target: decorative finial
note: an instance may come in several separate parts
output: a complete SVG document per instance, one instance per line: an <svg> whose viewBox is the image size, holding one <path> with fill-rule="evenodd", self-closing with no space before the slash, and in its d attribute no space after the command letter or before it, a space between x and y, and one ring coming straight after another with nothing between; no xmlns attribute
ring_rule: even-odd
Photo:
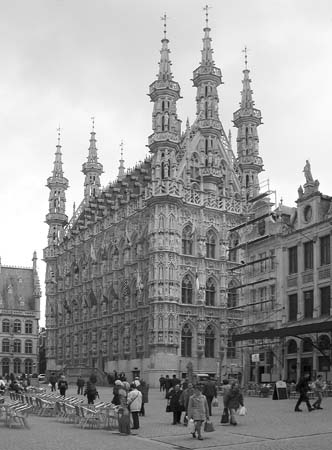
<svg viewBox="0 0 332 450"><path fill-rule="evenodd" d="M124 146L123 141L122 139L120 144L121 152L121 161L123 158L123 144Z"/></svg>
<svg viewBox="0 0 332 450"><path fill-rule="evenodd" d="M245 68L247 71L247 55L249 51L246 46L245 47L242 51L245 55Z"/></svg>
<svg viewBox="0 0 332 450"><path fill-rule="evenodd" d="M93 116L91 117L92 123L92 132L94 132L95 121L95 117Z"/></svg>
<svg viewBox="0 0 332 450"><path fill-rule="evenodd" d="M161 18L162 21L164 21L164 39L167 39L167 35L166 37L167 31L167 21L168 17L165 12L164 14Z"/></svg>
<svg viewBox="0 0 332 450"><path fill-rule="evenodd" d="M58 142L58 146L60 146L60 142L61 132L60 124L59 123L57 130Z"/></svg>
<svg viewBox="0 0 332 450"><path fill-rule="evenodd" d="M205 13L206 19L205 17L206 24L206 28L208 28L208 20L209 18L208 19L209 12L208 14L209 9L213 8L207 5L202 9L206 12Z"/></svg>

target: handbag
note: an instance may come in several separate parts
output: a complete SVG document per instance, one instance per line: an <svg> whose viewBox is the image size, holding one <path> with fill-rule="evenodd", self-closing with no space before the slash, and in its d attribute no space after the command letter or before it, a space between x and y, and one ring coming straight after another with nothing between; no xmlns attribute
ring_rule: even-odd
<svg viewBox="0 0 332 450"><path fill-rule="evenodd" d="M207 419L204 425L204 431L207 432L211 432L215 431L213 424L213 423L208 420Z"/></svg>
<svg viewBox="0 0 332 450"><path fill-rule="evenodd" d="M212 406L214 407L218 407L219 405L217 398L214 398L212 402Z"/></svg>
<svg viewBox="0 0 332 450"><path fill-rule="evenodd" d="M247 414L247 410L245 406L241 406L238 411L238 415L241 416L245 416Z"/></svg>
<svg viewBox="0 0 332 450"><path fill-rule="evenodd" d="M224 424L229 422L229 412L228 408L224 408L221 418L221 423Z"/></svg>
<svg viewBox="0 0 332 450"><path fill-rule="evenodd" d="M194 420L192 419L190 419L188 423L188 429L189 433L194 433L195 431L195 427Z"/></svg>
<svg viewBox="0 0 332 450"><path fill-rule="evenodd" d="M169 402L168 402L166 406L166 413L168 413L172 411L171 408L171 406Z"/></svg>

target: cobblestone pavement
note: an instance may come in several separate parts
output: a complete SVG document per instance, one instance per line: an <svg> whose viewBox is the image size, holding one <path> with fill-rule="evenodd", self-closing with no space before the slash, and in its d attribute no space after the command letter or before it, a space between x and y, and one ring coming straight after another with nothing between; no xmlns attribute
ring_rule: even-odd
<svg viewBox="0 0 332 450"><path fill-rule="evenodd" d="M149 402L146 406L146 416L140 418L140 430L129 436L121 436L117 431L81 429L76 424L62 423L51 417L29 416L30 429L9 429L0 424L0 450L57 450L61 449L72 450L167 450L205 449L222 450L226 449L239 450L330 450L332 437L332 398L324 398L323 403L324 410L309 413L303 404L303 413L294 413L295 400L284 400L274 401L270 399L256 398L245 398L245 403L248 409L248 416L238 418L239 426L220 425L221 407L214 408L212 418L216 431L212 433L204 433L204 441L198 441L191 436L183 425L172 425L172 414L165 412L166 402L162 393L155 389L150 389ZM100 400L110 401L112 397L112 388L99 387ZM75 389L73 385L69 390L68 395L75 394ZM218 404L222 404L221 397Z"/></svg>

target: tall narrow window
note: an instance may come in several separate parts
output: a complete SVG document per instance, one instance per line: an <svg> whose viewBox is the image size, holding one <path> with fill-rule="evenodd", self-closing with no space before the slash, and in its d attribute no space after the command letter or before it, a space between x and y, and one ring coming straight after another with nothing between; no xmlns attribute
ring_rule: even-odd
<svg viewBox="0 0 332 450"><path fill-rule="evenodd" d="M24 364L25 370L25 374L29 374L30 375L32 374L32 370L33 366L32 360L28 359L26 359Z"/></svg>
<svg viewBox="0 0 332 450"><path fill-rule="evenodd" d="M7 353L9 353L10 349L10 343L9 339L3 339L2 342L2 352Z"/></svg>
<svg viewBox="0 0 332 450"><path fill-rule="evenodd" d="M213 280L214 279L209 278L206 283L206 305L209 306L215 306L215 286Z"/></svg>
<svg viewBox="0 0 332 450"><path fill-rule="evenodd" d="M234 341L232 339L228 339L227 342L227 358L232 359L236 358L236 349Z"/></svg>
<svg viewBox="0 0 332 450"><path fill-rule="evenodd" d="M313 241L309 241L304 243L304 249L303 247L304 253L304 270L314 269L313 268Z"/></svg>
<svg viewBox="0 0 332 450"><path fill-rule="evenodd" d="M188 274L183 278L182 285L182 303L187 304L192 304L192 295L193 289L191 280Z"/></svg>
<svg viewBox="0 0 332 450"><path fill-rule="evenodd" d="M211 230L207 233L206 240L206 254L207 258L215 258L215 254L216 242L215 234Z"/></svg>
<svg viewBox="0 0 332 450"><path fill-rule="evenodd" d="M5 333L9 333L10 331L10 323L8 319L4 319L2 322L2 332Z"/></svg>
<svg viewBox="0 0 332 450"><path fill-rule="evenodd" d="M182 236L182 253L188 255L192 255L193 247L193 240L192 227L189 225L188 225L183 229Z"/></svg>
<svg viewBox="0 0 332 450"><path fill-rule="evenodd" d="M227 303L227 307L229 308L233 308L237 306L237 290L235 289L230 288L228 292Z"/></svg>
<svg viewBox="0 0 332 450"><path fill-rule="evenodd" d="M297 253L297 246L295 246L288 249L289 263L289 274L293 274L298 272Z"/></svg>
<svg viewBox="0 0 332 450"><path fill-rule="evenodd" d="M330 237L328 234L327 236L321 237L320 240L320 264L321 266L325 265L330 264Z"/></svg>
<svg viewBox="0 0 332 450"><path fill-rule="evenodd" d="M27 320L25 323L25 333L28 334L32 334L33 330L33 322L31 320Z"/></svg>
<svg viewBox="0 0 332 450"><path fill-rule="evenodd" d="M298 305L298 301L297 294L291 294L293 295L289 295L288 299L289 303L289 311L288 309L289 315L289 321L296 321L297 319Z"/></svg>
<svg viewBox="0 0 332 450"><path fill-rule="evenodd" d="M304 292L304 318L312 318L313 316L313 300L314 302L313 291L312 290Z"/></svg>
<svg viewBox="0 0 332 450"><path fill-rule="evenodd" d="M21 353L21 341L19 340L14 340L14 352L17 353Z"/></svg>
<svg viewBox="0 0 332 450"><path fill-rule="evenodd" d="M17 319L17 320L14 321L14 333L21 333L21 321Z"/></svg>
<svg viewBox="0 0 332 450"><path fill-rule="evenodd" d="M331 294L330 291L330 286L327 286L320 289L320 312L321 316L326 316L330 315L331 300L330 299Z"/></svg>
<svg viewBox="0 0 332 450"><path fill-rule="evenodd" d="M30 354L32 354L33 346L32 341L28 340L26 341L25 342L25 353Z"/></svg>
<svg viewBox="0 0 332 450"><path fill-rule="evenodd" d="M191 357L192 355L192 333L190 328L188 324L185 324L183 328L182 327L181 338L181 356L184 357Z"/></svg>
<svg viewBox="0 0 332 450"><path fill-rule="evenodd" d="M210 358L214 358L215 337L215 336L213 327L209 325L206 330L205 335L205 357Z"/></svg>
<svg viewBox="0 0 332 450"><path fill-rule="evenodd" d="M21 360L17 358L18 359L14 359L14 373L16 374L20 374L21 372Z"/></svg>

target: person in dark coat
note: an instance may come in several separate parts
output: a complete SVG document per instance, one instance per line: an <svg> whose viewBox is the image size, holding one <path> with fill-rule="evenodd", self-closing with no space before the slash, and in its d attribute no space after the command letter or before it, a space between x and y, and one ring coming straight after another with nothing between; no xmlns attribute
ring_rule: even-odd
<svg viewBox="0 0 332 450"><path fill-rule="evenodd" d="M61 374L60 379L58 382L58 387L61 396L65 397L66 391L68 388L68 382L66 380L64 375L62 375Z"/></svg>
<svg viewBox="0 0 332 450"><path fill-rule="evenodd" d="M173 389L176 385L180 385L181 384L180 381L175 374L174 374L171 381Z"/></svg>
<svg viewBox="0 0 332 450"><path fill-rule="evenodd" d="M122 382L119 379L115 381L115 384L113 390L113 395L112 404L116 405L120 405L120 398L119 391L123 386Z"/></svg>
<svg viewBox="0 0 332 450"><path fill-rule="evenodd" d="M165 378L162 374L161 377L159 379L160 388L160 392L165 390Z"/></svg>
<svg viewBox="0 0 332 450"><path fill-rule="evenodd" d="M56 391L56 386L57 378L54 372L53 371L49 378L49 382L51 385L51 392Z"/></svg>
<svg viewBox="0 0 332 450"><path fill-rule="evenodd" d="M173 425L180 424L181 422L181 416L183 409L183 407L180 402L180 396L181 398L182 391L179 384L176 385L176 386L169 391L168 398L170 402L170 406L171 410L173 413Z"/></svg>
<svg viewBox="0 0 332 450"><path fill-rule="evenodd" d="M309 400L308 396L308 392L310 389L309 384L310 374L306 373L303 377L302 376L296 386L296 391L300 394L297 402L295 408L295 412L300 412L302 411L299 407L302 402L305 402L307 406L309 412L314 410L315 408L312 407Z"/></svg>
<svg viewBox="0 0 332 450"><path fill-rule="evenodd" d="M172 386L172 381L169 377L169 375L166 375L165 382L165 388L166 392L165 394L165 398L168 398L168 394L170 389Z"/></svg>
<svg viewBox="0 0 332 450"><path fill-rule="evenodd" d="M94 401L98 395L98 392L95 383L92 383L90 378L87 382L86 387L84 394L85 395L87 396L88 404L94 404Z"/></svg>
<svg viewBox="0 0 332 450"><path fill-rule="evenodd" d="M77 395L83 394L84 393L83 388L85 384L85 380L81 377L83 376L79 376L76 383L77 385Z"/></svg>
<svg viewBox="0 0 332 450"><path fill-rule="evenodd" d="M217 391L215 383L211 380L208 380L206 384L205 384L203 388L202 393L206 398L208 403L209 415L212 416L212 406L211 408L213 398L217 398Z"/></svg>
<svg viewBox="0 0 332 450"><path fill-rule="evenodd" d="M142 404L141 409L139 415L141 416L145 416L145 404L148 403L148 397L149 385L144 381L146 380L142 379L140 381L140 385L138 388L142 394Z"/></svg>
<svg viewBox="0 0 332 450"><path fill-rule="evenodd" d="M224 394L224 405L230 412L230 424L233 425L237 425L237 423L235 417L236 410L239 409L240 406L244 406L243 396L240 390L239 384L236 380L231 384L231 388Z"/></svg>

